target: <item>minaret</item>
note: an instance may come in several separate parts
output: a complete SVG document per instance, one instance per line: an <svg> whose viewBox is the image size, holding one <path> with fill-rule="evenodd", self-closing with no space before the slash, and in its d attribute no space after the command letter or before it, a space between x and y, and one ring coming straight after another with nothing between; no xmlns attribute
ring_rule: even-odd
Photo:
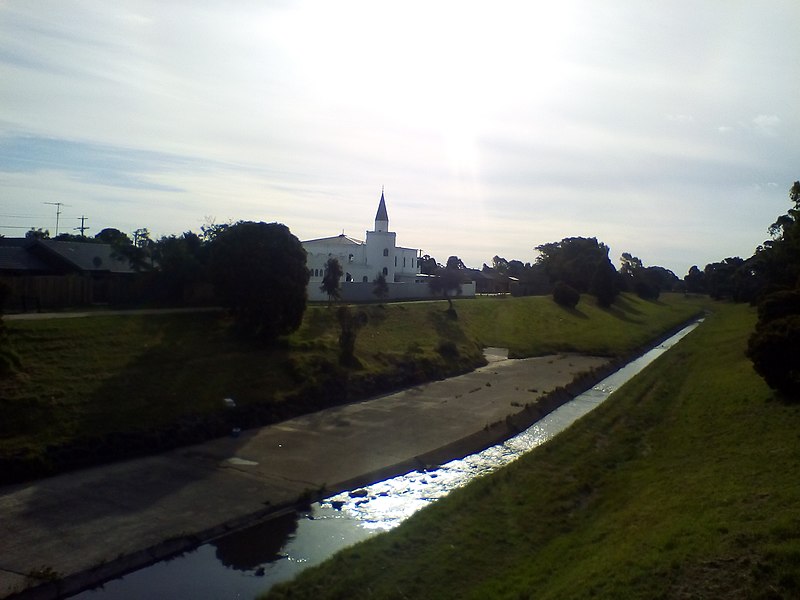
<svg viewBox="0 0 800 600"><path fill-rule="evenodd" d="M389 221L385 203L383 187L382 186L382 191L378 209L375 218L375 232L388 232L388 221Z"/></svg>

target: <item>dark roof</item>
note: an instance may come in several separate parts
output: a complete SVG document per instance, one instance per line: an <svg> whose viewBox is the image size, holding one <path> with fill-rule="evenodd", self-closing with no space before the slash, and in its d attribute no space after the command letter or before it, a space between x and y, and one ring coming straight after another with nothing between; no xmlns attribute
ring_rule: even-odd
<svg viewBox="0 0 800 600"><path fill-rule="evenodd" d="M0 272L44 272L49 270L47 265L29 252L27 248L21 245L4 244L0 244Z"/></svg>
<svg viewBox="0 0 800 600"><path fill-rule="evenodd" d="M375 221L383 221L388 222L388 212L387 214L383 190L382 192L378 209L375 219Z"/></svg>
<svg viewBox="0 0 800 600"><path fill-rule="evenodd" d="M32 248L43 248L45 252L40 253L41 258L46 261L52 257L65 261L72 267L80 271L89 272L134 273L127 258L117 256L110 244L71 242L65 242L49 240L39 240Z"/></svg>

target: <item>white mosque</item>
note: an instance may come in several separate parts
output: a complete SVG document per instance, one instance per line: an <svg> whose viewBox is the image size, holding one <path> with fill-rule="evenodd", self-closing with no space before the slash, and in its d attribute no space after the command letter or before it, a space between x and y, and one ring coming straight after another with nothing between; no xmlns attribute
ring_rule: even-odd
<svg viewBox="0 0 800 600"><path fill-rule="evenodd" d="M376 300L373 292L375 280L380 274L384 275L389 288L388 299L426 298L430 296L426 275L420 275L418 260L420 256L420 250L396 246L396 232L389 231L389 220L384 195L382 191L375 219L374 231L366 231L366 241L361 241L342 234L336 236L303 241L302 244L307 253L307 266L311 274L308 286L308 299L318 301L327 300L327 295L320 290L326 263L332 257L338 260L344 273L341 284L341 300L353 302ZM467 296L471 290L465 289Z"/></svg>

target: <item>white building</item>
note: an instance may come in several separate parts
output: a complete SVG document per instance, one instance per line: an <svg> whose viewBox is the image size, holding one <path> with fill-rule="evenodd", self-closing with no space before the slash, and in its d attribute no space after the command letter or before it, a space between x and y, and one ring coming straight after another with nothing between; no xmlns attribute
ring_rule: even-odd
<svg viewBox="0 0 800 600"><path fill-rule="evenodd" d="M302 244L307 253L307 266L310 271L310 278L308 286L308 299L316 301L327 300L327 295L320 290L327 261L331 258L336 258L342 267L344 273L341 284L341 300L354 302L376 300L373 292L375 280L381 272L385 276L389 289L388 299L426 298L430 296L426 275L420 275L418 261L420 250L396 246L396 232L389 231L389 222L383 190L376 215L374 230L366 232L366 240L362 241L343 235L303 241Z"/></svg>

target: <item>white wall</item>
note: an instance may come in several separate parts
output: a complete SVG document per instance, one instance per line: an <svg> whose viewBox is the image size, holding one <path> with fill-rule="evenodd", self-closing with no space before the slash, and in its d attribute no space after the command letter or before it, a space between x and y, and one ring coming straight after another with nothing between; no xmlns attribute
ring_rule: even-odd
<svg viewBox="0 0 800 600"><path fill-rule="evenodd" d="M432 296L427 282L421 283L387 283L389 290L387 301L398 300L425 299L438 299L442 296ZM379 299L373 294L374 282L364 283L359 282L347 283L342 282L341 287L341 300L345 302L375 302ZM308 289L308 300L313 301L328 301L327 295L319 289L322 282L310 282ZM475 294L475 282L470 282L461 285L462 291L461 295L454 295L453 298L473 298Z"/></svg>

